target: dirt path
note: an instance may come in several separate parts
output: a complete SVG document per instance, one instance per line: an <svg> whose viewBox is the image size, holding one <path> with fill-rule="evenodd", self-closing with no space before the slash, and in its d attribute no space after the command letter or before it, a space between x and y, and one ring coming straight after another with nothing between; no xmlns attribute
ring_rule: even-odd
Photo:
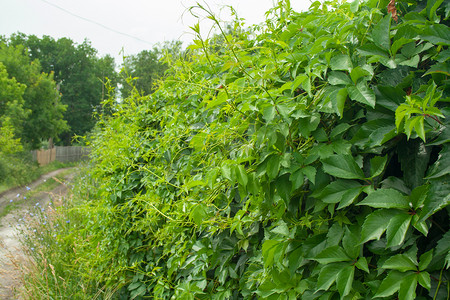
<svg viewBox="0 0 450 300"><path fill-rule="evenodd" d="M0 213L8 206L16 203L11 211L0 219L0 300L13 299L17 299L14 295L14 291L21 287L19 278L20 274L18 269L20 266L15 265L13 262L17 263L23 261L23 256L17 236L16 226L18 226L17 220L23 217L28 212L26 211L38 202L44 207L52 199L56 197L60 199L67 195L68 188L66 184L72 180L77 168L66 168L51 172L42 176L37 180L25 187L15 188L0 194ZM64 173L62 182L49 191L40 191L28 197L26 195L48 180Z"/></svg>

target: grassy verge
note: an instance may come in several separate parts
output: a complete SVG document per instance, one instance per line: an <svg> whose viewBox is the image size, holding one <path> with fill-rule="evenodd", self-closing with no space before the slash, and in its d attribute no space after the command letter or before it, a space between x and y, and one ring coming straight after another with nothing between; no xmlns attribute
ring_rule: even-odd
<svg viewBox="0 0 450 300"><path fill-rule="evenodd" d="M4 192L10 189L26 185L36 180L41 176L52 171L63 168L76 166L79 162L64 163L56 161L44 166L39 166L36 164L30 164L24 163L25 167L28 165L29 171L26 177L19 180L5 180L0 183L0 193Z"/></svg>
<svg viewBox="0 0 450 300"><path fill-rule="evenodd" d="M64 182L64 178L69 174L73 172L73 170L70 169L63 171L57 175L44 181L40 184L34 188L29 190L24 194L19 197L10 200L10 202L6 204L3 208L0 208L0 220L7 215L13 211L22 207L26 202L30 202L30 198L31 199L41 192L48 192L54 189L59 185ZM52 168L48 168L46 172L42 173L44 174L52 171ZM66 164L63 166L67 167L74 164Z"/></svg>
<svg viewBox="0 0 450 300"><path fill-rule="evenodd" d="M22 246L29 259L23 266L21 279L22 283L21 296L26 299L112 299L117 291L113 288L105 288L105 284L98 281L98 271L92 261L103 260L99 255L99 249L91 251L100 246L93 240L93 236L86 231L86 218L91 209L82 199L87 199L89 192L89 186L85 184L90 180L88 176L77 175L74 181L75 191L69 190L68 194L62 199L52 195L51 203L44 208L38 204L32 208L26 218L21 219L19 228ZM42 188L51 187L53 183L46 183ZM97 246L92 248L93 243Z"/></svg>

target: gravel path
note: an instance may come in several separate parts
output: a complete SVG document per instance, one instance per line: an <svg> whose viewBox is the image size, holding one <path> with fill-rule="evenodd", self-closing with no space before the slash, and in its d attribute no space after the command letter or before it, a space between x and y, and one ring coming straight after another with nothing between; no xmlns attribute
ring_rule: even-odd
<svg viewBox="0 0 450 300"><path fill-rule="evenodd" d="M68 188L64 183L70 182L73 178L76 168L66 168L51 172L42 176L37 180L25 187L15 188L0 194L0 213L9 203L21 201L19 205L8 214L0 219L0 300L13 299L19 299L14 296L14 291L20 288L20 278L19 264L24 261L23 255L20 246L15 228L17 224L17 219L21 218L34 203L39 202L44 206L53 198L57 197L61 199L67 194ZM56 187L50 191L38 192L28 199L24 199L24 195L29 191L31 191L47 180L60 174L64 171L64 181ZM65 172L68 170L73 170L73 172Z"/></svg>

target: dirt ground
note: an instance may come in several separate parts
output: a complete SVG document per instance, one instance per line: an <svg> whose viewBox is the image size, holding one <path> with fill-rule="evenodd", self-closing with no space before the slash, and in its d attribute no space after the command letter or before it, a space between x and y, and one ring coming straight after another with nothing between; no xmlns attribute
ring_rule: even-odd
<svg viewBox="0 0 450 300"><path fill-rule="evenodd" d="M16 202L20 202L15 209L11 210L10 213L0 219L0 300L13 299L21 299L15 296L14 291L20 289L20 263L24 261L24 255L21 249L17 234L18 219L22 218L26 213L37 201L44 207L53 199L61 199L67 194L68 190L67 184L73 179L76 168L68 168L66 169L60 169L49 173L42 176L37 180L27 186L13 189L0 194L0 213L9 203ZM59 175L64 172L64 180L50 191L43 191L35 194L28 199L24 199L24 195L41 185L49 179Z"/></svg>

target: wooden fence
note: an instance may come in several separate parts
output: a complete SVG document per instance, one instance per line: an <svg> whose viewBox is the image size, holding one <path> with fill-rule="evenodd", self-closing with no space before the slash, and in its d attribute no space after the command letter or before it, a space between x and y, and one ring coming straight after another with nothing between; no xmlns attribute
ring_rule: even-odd
<svg viewBox="0 0 450 300"><path fill-rule="evenodd" d="M90 148L86 147L76 146L57 146L53 148L46 150L36 150L32 151L32 155L34 160L38 162L41 166L46 165L54 161L67 162L72 162L89 159Z"/></svg>

